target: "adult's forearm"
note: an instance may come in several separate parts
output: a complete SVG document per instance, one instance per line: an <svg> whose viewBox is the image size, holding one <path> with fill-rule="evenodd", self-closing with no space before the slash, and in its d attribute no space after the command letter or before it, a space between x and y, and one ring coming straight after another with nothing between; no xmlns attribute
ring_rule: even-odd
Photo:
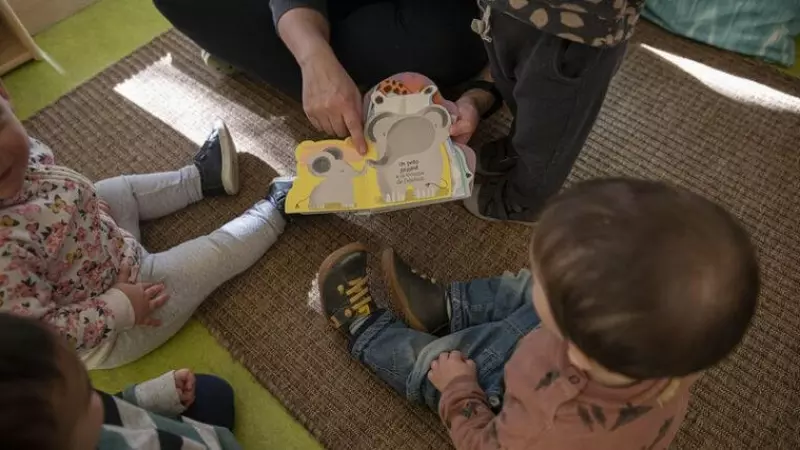
<svg viewBox="0 0 800 450"><path fill-rule="evenodd" d="M329 42L330 29L326 18L322 13L314 9L303 7L298 7L285 12L279 19L277 23L277 28L279 35L301 67L314 58L333 55Z"/></svg>

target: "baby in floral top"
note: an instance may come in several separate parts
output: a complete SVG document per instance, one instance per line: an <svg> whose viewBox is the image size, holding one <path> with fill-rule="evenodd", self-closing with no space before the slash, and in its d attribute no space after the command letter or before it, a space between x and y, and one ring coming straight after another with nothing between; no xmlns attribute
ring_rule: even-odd
<svg viewBox="0 0 800 450"><path fill-rule="evenodd" d="M258 261L282 232L286 222L284 204L291 179L274 179L266 198L220 229L161 253L149 253L140 243L139 222L171 214L207 196L236 194L239 188L237 152L227 127L220 120L196 155L192 164L173 172L115 177L95 184L79 173L56 164L52 152L42 142L29 138L12 110L6 92L0 84L0 301L0 310L37 318L49 324L71 343L89 368L113 368L134 361L164 343L186 323L200 303L217 287Z"/></svg>

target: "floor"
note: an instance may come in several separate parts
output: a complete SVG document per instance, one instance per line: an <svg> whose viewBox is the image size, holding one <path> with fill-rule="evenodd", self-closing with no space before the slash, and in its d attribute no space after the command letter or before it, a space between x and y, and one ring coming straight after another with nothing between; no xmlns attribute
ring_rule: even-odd
<svg viewBox="0 0 800 450"><path fill-rule="evenodd" d="M28 64L3 78L13 96L18 115L24 119L54 101L81 83L169 28L169 24L158 14L149 0L101 0L94 5L36 37L37 42L63 69L63 74L44 63ZM320 446L241 365L234 361L224 348L220 346L202 325L193 321L177 336L162 348L136 363L118 370L93 373L92 378L98 388L111 391L119 389L132 382L147 379L171 368L190 367L199 372L213 372L226 378L233 384L238 394L237 407L238 422L236 434L245 449L316 449ZM800 77L800 55L797 63L789 72Z"/></svg>
<svg viewBox="0 0 800 450"><path fill-rule="evenodd" d="M65 71L61 74L45 63L28 64L5 76L3 80L12 95L17 114L24 119L51 103L94 75L170 28L149 0L100 0L99 2L37 36L36 41ZM93 373L92 378L97 388L109 391L116 391L132 383L149 379L173 368L190 367L197 372L214 373L227 379L233 385L237 395L237 424L235 432L244 449L320 449L319 445L301 425L297 423L274 397L265 389L196 321L192 321L181 333L157 351L137 362L121 369Z"/></svg>

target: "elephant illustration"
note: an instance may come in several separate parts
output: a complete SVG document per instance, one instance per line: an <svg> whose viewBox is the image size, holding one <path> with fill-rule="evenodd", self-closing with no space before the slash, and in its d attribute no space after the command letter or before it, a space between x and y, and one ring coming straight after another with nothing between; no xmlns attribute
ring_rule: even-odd
<svg viewBox="0 0 800 450"><path fill-rule="evenodd" d="M427 198L435 196L441 187L449 185L450 180L442 180L443 160L440 147L448 139L451 120L449 112L440 105L431 104L411 113L399 113L388 111L375 115L367 124L366 131L368 138L375 143L379 159L375 161L368 159L367 164L376 170L382 199L387 202L397 202L405 199L408 185L412 187L416 198Z"/></svg>
<svg viewBox="0 0 800 450"><path fill-rule="evenodd" d="M357 171L343 159L343 152L340 148L331 147L322 151L312 159L308 165L309 171L314 175L323 179L312 191L309 197L309 207L313 209L323 208L328 204L339 204L346 208L355 206L353 179L363 174L367 166L362 171Z"/></svg>

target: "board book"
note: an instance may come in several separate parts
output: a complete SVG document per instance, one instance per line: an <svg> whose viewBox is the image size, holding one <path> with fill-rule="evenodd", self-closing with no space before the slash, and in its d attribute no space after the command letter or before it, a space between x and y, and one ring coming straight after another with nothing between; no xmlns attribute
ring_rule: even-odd
<svg viewBox="0 0 800 450"><path fill-rule="evenodd" d="M457 111L454 104L444 99L433 82L420 74L404 73L386 79L367 93L364 102L364 128L368 149L365 155L359 154L349 139L339 140L305 141L299 144L295 150L297 176L287 198L286 209L288 213L311 214L345 212L382 212L468 198L472 192L475 164L475 154L469 147L452 142L448 133Z"/></svg>

